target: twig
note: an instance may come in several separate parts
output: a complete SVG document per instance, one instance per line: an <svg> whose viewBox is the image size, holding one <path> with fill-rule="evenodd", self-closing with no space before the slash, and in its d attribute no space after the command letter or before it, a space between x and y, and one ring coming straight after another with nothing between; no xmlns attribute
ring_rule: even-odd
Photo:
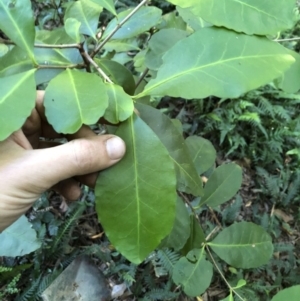
<svg viewBox="0 0 300 301"><path fill-rule="evenodd" d="M201 224L199 218L199 217L194 208L186 196L181 192L179 192L180 195L184 200L190 208L192 210L193 214L199 223L200 224Z"/></svg>
<svg viewBox="0 0 300 301"><path fill-rule="evenodd" d="M34 44L34 47L37 48L56 48L61 49L76 48L78 49L82 46L79 44L75 44L77 43L71 44L58 44L60 45L54 44L42 44L36 43L38 44ZM0 43L1 43L8 45L15 45L15 43L13 41L0 38Z"/></svg>
<svg viewBox="0 0 300 301"><path fill-rule="evenodd" d="M219 226L216 226L207 236L205 239L207 242L213 234L220 230Z"/></svg>
<svg viewBox="0 0 300 301"><path fill-rule="evenodd" d="M149 70L150 69L146 68L141 75L136 84L136 88L135 86L136 90L146 76L148 74Z"/></svg>
<svg viewBox="0 0 300 301"><path fill-rule="evenodd" d="M73 69L78 68L76 69L81 69L85 68L85 65L83 64L73 64L71 65L37 65L36 69L65 69L70 68L68 69Z"/></svg>
<svg viewBox="0 0 300 301"><path fill-rule="evenodd" d="M223 228L215 213L212 208L208 206L209 210L212 215L213 218L217 224L220 229L224 229Z"/></svg>
<svg viewBox="0 0 300 301"><path fill-rule="evenodd" d="M53 48L62 49L75 48L80 49L81 45L79 44L75 44L76 43L72 44L58 44L60 45L52 44L34 44L34 47L37 48Z"/></svg>
<svg viewBox="0 0 300 301"><path fill-rule="evenodd" d="M97 46L91 54L91 58L93 58L103 47L118 30L138 11L143 5L147 3L148 0L143 0L140 4L133 9L131 13L122 20L112 31L102 42L102 43Z"/></svg>
<svg viewBox="0 0 300 301"><path fill-rule="evenodd" d="M211 253L208 245L205 245L205 247L213 262L220 275L230 290L236 294L236 296L240 298L240 300L244 301L246 300L242 298L232 287L228 282L222 272L219 268Z"/></svg>
<svg viewBox="0 0 300 301"><path fill-rule="evenodd" d="M294 38L280 39L276 39L272 41L278 42L293 41L295 41L300 40L300 37L296 37L298 38Z"/></svg>
<svg viewBox="0 0 300 301"><path fill-rule="evenodd" d="M105 73L97 64L87 52L83 52L82 55L91 65L93 65L98 72L104 79L105 80L110 83L114 83L111 80Z"/></svg>

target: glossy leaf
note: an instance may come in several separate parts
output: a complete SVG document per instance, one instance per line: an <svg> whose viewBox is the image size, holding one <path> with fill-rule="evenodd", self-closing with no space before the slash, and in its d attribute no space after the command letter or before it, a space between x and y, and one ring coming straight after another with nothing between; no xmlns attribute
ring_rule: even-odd
<svg viewBox="0 0 300 301"><path fill-rule="evenodd" d="M97 29L99 17L101 12L102 12L102 7L93 2L89 0L80 0L71 4L68 8L64 17L65 23L68 18L75 18L79 23L80 21L81 25L79 31L80 33L93 37L95 40L96 38L95 34Z"/></svg>
<svg viewBox="0 0 300 301"><path fill-rule="evenodd" d="M172 277L175 284L183 286L183 290L189 297L195 297L201 295L209 286L211 282L213 274L213 267L211 263L205 259L205 254L204 249L194 249L188 253L186 257L183 257L175 264Z"/></svg>
<svg viewBox="0 0 300 301"><path fill-rule="evenodd" d="M204 243L205 243L205 235L200 225L198 220L196 219L194 215L191 215L190 218L190 234L188 240L187 240L185 245L183 248L182 252L185 254L186 254L192 250L194 249L198 249L202 248Z"/></svg>
<svg viewBox="0 0 300 301"><path fill-rule="evenodd" d="M201 196L203 192L201 179L197 172L189 155L189 153L182 136L169 118L158 110L142 104L136 104L136 107L140 114L140 117L147 123L160 139L167 149L173 161L175 167L177 180L177 189L184 192L192 194L196 196Z"/></svg>
<svg viewBox="0 0 300 301"><path fill-rule="evenodd" d="M90 0L92 1L103 7L113 14L113 15L117 15L114 4L114 1L112 0Z"/></svg>
<svg viewBox="0 0 300 301"><path fill-rule="evenodd" d="M31 1L29 0L16 1L6 0L0 0L0 28L14 43L27 52L32 60L34 61L33 50L35 35L34 19L32 10L31 9Z"/></svg>
<svg viewBox="0 0 300 301"><path fill-rule="evenodd" d="M77 43L79 43L81 39L80 34L80 32L81 22L74 18L67 18L65 22L65 29L68 35Z"/></svg>
<svg viewBox="0 0 300 301"><path fill-rule="evenodd" d="M268 263L272 256L273 250L272 240L269 234L261 227L252 223L246 222L239 222L241 223L236 223L224 229L212 242L208 244L218 256L228 264L233 266L233 267L246 269L258 267Z"/></svg>
<svg viewBox="0 0 300 301"><path fill-rule="evenodd" d="M145 59L145 63L148 68L153 70L157 70L163 64L162 56L179 41L187 37L188 33L182 30L173 28L165 29L159 31L152 36L149 42L149 46L150 50L146 54Z"/></svg>
<svg viewBox="0 0 300 301"><path fill-rule="evenodd" d="M180 197L177 197L176 210L175 220L171 232L162 242L159 248L171 248L176 251L178 251L182 249L186 243L187 239L189 238L191 229L190 228L190 217L186 207L183 201Z"/></svg>
<svg viewBox="0 0 300 301"><path fill-rule="evenodd" d="M295 63L284 73L282 77L277 80L276 80L278 87L288 93L295 93L299 91L300 89L300 55L294 51L288 50L289 54L294 57L295 61Z"/></svg>
<svg viewBox="0 0 300 301"><path fill-rule="evenodd" d="M187 146L191 157L199 175L202 174L208 170L214 163L216 159L216 151L211 142L208 140L198 136L189 136L185 141L185 142Z"/></svg>
<svg viewBox="0 0 300 301"><path fill-rule="evenodd" d="M161 10L153 6L144 6L139 9L116 33L112 37L112 39L126 39L134 37L149 30L149 29L157 24L161 18L162 12ZM108 25L105 31L103 38L110 34L114 29L133 9L129 9L119 13L117 17L112 20Z"/></svg>
<svg viewBox="0 0 300 301"><path fill-rule="evenodd" d="M15 222L1 233L0 234L0 256L15 257L19 256L23 256L32 252L40 248L41 247L41 243L37 238L36 232L32 228L26 217L23 215Z"/></svg>
<svg viewBox="0 0 300 301"><path fill-rule="evenodd" d="M176 9L182 18L190 27L196 31L206 27L210 27L213 25L205 21L200 17L193 14L191 10L188 8L184 8L177 6Z"/></svg>
<svg viewBox="0 0 300 301"><path fill-rule="evenodd" d="M241 186L242 182L242 170L239 165L232 163L224 164L215 169L211 176L209 178L204 188L204 195L201 199L199 206L207 205L211 207L215 207L222 204L227 201L231 199L237 193Z"/></svg>
<svg viewBox="0 0 300 301"><path fill-rule="evenodd" d="M278 293L273 297L271 301L286 301L284 300L291 301L297 301L299 300L300 290L300 285L295 285L297 286L294 286L284 289Z"/></svg>
<svg viewBox="0 0 300 301"><path fill-rule="evenodd" d="M131 72L125 67L119 63L111 60L105 59L95 59L98 65L113 82L118 85L123 87L124 91L128 94L133 95L135 90L135 82Z"/></svg>
<svg viewBox="0 0 300 301"><path fill-rule="evenodd" d="M1 94L0 95L0 122L1 126L0 133L0 141L4 140L11 134L15 131L19 130L22 126L31 112L35 105L36 93L36 89L35 85L34 74L35 70L31 70L29 71L6 77L0 79Z"/></svg>
<svg viewBox="0 0 300 301"><path fill-rule="evenodd" d="M0 77L8 76L12 75L26 71L28 71L32 69L32 65L30 57L28 55L25 50L16 46L11 50L7 52L4 56L0 58Z"/></svg>
<svg viewBox="0 0 300 301"><path fill-rule="evenodd" d="M124 92L123 88L117 85L113 84L106 84L106 90L108 97L108 107L106 110L104 115L104 119L113 124L116 124L127 119L132 115L134 107L132 98L127 94Z"/></svg>
<svg viewBox="0 0 300 301"><path fill-rule="evenodd" d="M184 8L188 8L197 16L201 17L208 22L215 25L229 28L239 32L244 32L250 35L254 34L263 35L275 34L280 31L291 28L294 24L295 20L295 16L293 11L295 7L295 0L284 0L284 6L281 0L268 0L264 1L258 0L244 0L240 1L232 0L169 0L167 1Z"/></svg>
<svg viewBox="0 0 300 301"><path fill-rule="evenodd" d="M56 77L52 79L46 89L44 101L45 113L48 121L58 133L72 134L79 130L84 123L88 125L96 123L103 115L108 105L108 98L105 85L100 78L95 74L86 73L75 70L67 69Z"/></svg>
<svg viewBox="0 0 300 301"><path fill-rule="evenodd" d="M137 264L143 261L159 244L164 237L171 232L175 216L176 194L176 181L174 167L167 151L153 131L136 115L132 115L128 120L121 124L115 134L124 139L127 147L125 157L116 165L102 172L96 185L96 208L100 221L104 228L106 234L114 246L128 259Z"/></svg>
<svg viewBox="0 0 300 301"><path fill-rule="evenodd" d="M205 28L180 41L165 54L163 58L163 64L159 70L155 79L150 80L145 89L137 98L145 95L162 96L166 95L190 99L195 98L204 98L211 95L227 98L237 97L248 91L259 87L282 75L290 66L294 62L294 58L287 52L285 48L265 38L240 34L223 29L209 28Z"/></svg>

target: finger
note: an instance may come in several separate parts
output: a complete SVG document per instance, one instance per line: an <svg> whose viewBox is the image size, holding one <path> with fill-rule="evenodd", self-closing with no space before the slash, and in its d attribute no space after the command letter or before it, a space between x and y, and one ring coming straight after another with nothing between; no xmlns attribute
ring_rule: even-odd
<svg viewBox="0 0 300 301"><path fill-rule="evenodd" d="M7 139L14 142L18 145L24 149L31 150L32 148L31 144L30 143L21 130L19 130L15 132Z"/></svg>
<svg viewBox="0 0 300 301"><path fill-rule="evenodd" d="M56 147L28 152L26 152L26 164L31 167L31 177L30 183L35 183L35 186L42 191L48 189L59 182L77 175L78 176L89 174L106 168L116 163L122 158L125 153L125 145L122 139L116 136L110 135L104 135L102 136L91 137L84 139L78 139ZM25 166L20 170L26 170ZM28 169L26 173L28 175Z"/></svg>
<svg viewBox="0 0 300 301"><path fill-rule="evenodd" d="M60 182L53 186L52 189L53 189L60 194L65 198L70 201L74 201L78 199L79 198L81 194L81 190L79 184L76 180L72 179L67 179L65 180Z"/></svg>

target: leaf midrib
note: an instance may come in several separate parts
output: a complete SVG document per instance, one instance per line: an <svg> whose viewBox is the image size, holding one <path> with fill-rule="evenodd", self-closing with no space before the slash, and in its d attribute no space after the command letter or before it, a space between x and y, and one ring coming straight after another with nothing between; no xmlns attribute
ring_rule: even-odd
<svg viewBox="0 0 300 301"><path fill-rule="evenodd" d="M233 1L242 4L240 5L244 5L250 8L259 12L260 13L265 14L265 15L270 17L276 20L281 20L282 22L282 19L275 18L277 17L275 16L270 14L265 11L262 10L256 7L246 3L239 0L234 0Z"/></svg>
<svg viewBox="0 0 300 301"><path fill-rule="evenodd" d="M74 78L70 69L66 69L70 78L70 83L73 89L76 103L77 103L78 110L80 115L81 122L84 123L84 120L82 114L80 102L78 97L78 93L77 92L75 83Z"/></svg>
<svg viewBox="0 0 300 301"><path fill-rule="evenodd" d="M140 250L141 246L140 241L140 227L141 223L140 214L139 192L138 177L138 173L137 162L138 162L136 150L136 140L134 128L134 119L133 121L134 116L132 115L130 118L131 132L132 140L133 154L134 170L135 174L134 176L135 186L136 199L137 215L137 244L138 254L140 254Z"/></svg>
<svg viewBox="0 0 300 301"><path fill-rule="evenodd" d="M216 195L219 190L223 188L223 185L237 170L236 169L232 171L234 172L228 173L228 176L222 181L220 185L218 185L217 189L215 189L213 193L206 199L205 198L205 188L204 190L204 194L203 198L204 200L200 202L199 206L201 206L208 203L211 198L215 195Z"/></svg>
<svg viewBox="0 0 300 301"><path fill-rule="evenodd" d="M194 68L188 69L180 73L178 73L163 80L151 86L150 86L139 94L135 96L135 98L139 98L143 96L143 95L147 95L147 92L152 90L161 85L162 85L167 82L173 80L178 77L183 76L188 73L190 73L206 68L220 64L230 62L236 60L258 58L267 58L275 56L279 56L278 54L275 55L273 54L269 55L256 55L246 56L242 57L242 56L232 58L224 60L220 60L216 62L211 63ZM280 56L286 56L288 55L286 54L280 54ZM164 66L165 66L165 62L161 67L161 71Z"/></svg>
<svg viewBox="0 0 300 301"><path fill-rule="evenodd" d="M29 54L32 59L33 57L31 49L24 38L23 34L20 30L17 23L15 22L10 13L5 6L3 2L0 1L0 4L11 21L14 27L18 33L20 39L24 45L26 50Z"/></svg>
<svg viewBox="0 0 300 301"><path fill-rule="evenodd" d="M18 87L23 84L23 82L29 78L34 72L36 70L30 70L23 73L26 73L24 77L18 81L18 83L13 87L14 88L10 90L9 93L6 94L3 98L1 96L0 101L0 104L4 103L9 96L11 96ZM1 99L2 98L2 101Z"/></svg>
<svg viewBox="0 0 300 301"><path fill-rule="evenodd" d="M183 171L194 184L197 188L200 187L199 189L201 190L201 186L199 186L199 185L194 179L182 166L183 165L180 165L171 155L170 157L179 168L179 169L183 170ZM190 187L189 187L192 191L194 189Z"/></svg>
<svg viewBox="0 0 300 301"><path fill-rule="evenodd" d="M233 248L231 247L239 248L250 247L254 249L255 249L255 247L264 244L268 244L272 242L270 241L265 241L261 242L254 242L246 244L238 244L240 245L234 244L227 244L229 245L222 244L208 243L208 245L212 247L227 248ZM256 246L253 247L253 245L254 245Z"/></svg>

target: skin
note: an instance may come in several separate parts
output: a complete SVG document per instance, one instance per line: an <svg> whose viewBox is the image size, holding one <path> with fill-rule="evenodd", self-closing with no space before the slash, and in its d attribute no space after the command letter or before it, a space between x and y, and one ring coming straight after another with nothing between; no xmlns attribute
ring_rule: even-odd
<svg viewBox="0 0 300 301"><path fill-rule="evenodd" d="M36 106L22 128L0 143L0 232L5 229L27 211L43 192L51 188L56 190L68 200L73 201L79 198L81 194L79 183L94 187L97 177L97 172L118 162L125 155L125 145L121 138L111 135L98 136L84 125L76 134L66 136L69 142L59 145L39 140L40 137L51 138L63 137L55 132L47 122L45 117L43 103L44 91L37 91Z"/></svg>

